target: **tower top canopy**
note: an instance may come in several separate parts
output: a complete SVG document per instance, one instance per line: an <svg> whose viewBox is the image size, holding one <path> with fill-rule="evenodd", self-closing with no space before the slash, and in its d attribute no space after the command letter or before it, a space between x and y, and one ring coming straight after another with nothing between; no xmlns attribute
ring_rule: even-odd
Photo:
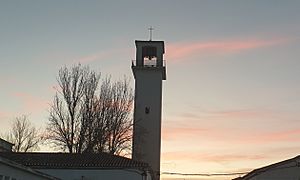
<svg viewBox="0 0 300 180"><path fill-rule="evenodd" d="M163 58L163 56L165 52L164 45L164 41L145 41L137 40L135 41L136 49L136 61L133 61L132 65L133 69L140 68L141 68L148 71L149 70L161 71L163 76L162 76L164 81L166 78L165 66L165 62Z"/></svg>
<svg viewBox="0 0 300 180"><path fill-rule="evenodd" d="M135 40L136 49L137 48L145 46L151 46L159 48L161 48L163 53L165 53L164 42L165 41L149 41Z"/></svg>

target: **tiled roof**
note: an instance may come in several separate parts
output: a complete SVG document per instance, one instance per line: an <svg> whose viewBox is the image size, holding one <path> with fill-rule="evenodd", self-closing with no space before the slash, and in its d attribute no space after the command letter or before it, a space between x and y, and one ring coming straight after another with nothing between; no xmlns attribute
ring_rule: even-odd
<svg viewBox="0 0 300 180"><path fill-rule="evenodd" d="M3 143L11 145L15 145L14 144L7 141L1 138L0 137L0 142Z"/></svg>
<svg viewBox="0 0 300 180"><path fill-rule="evenodd" d="M141 162L136 161L131 159L119 156L107 154L108 153L99 153L95 154L89 153L78 154L64 153L22 153L4 152L0 152L0 156L28 167L35 168L94 168L108 168L112 169L123 168L133 168L140 169L149 168L148 164Z"/></svg>
<svg viewBox="0 0 300 180"><path fill-rule="evenodd" d="M35 176L43 179L54 180L60 180L60 179L49 175L32 169L29 167L24 166L13 161L6 159L2 157L0 157L0 162L2 165L1 164L2 168L4 164L4 166L8 166L7 165L16 169L18 169L26 172L30 174L35 175ZM11 175L13 175L12 173Z"/></svg>

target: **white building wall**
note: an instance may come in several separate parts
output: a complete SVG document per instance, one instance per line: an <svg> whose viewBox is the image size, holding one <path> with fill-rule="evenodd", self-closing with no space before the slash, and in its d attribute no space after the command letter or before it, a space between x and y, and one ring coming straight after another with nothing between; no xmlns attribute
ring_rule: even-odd
<svg viewBox="0 0 300 180"><path fill-rule="evenodd" d="M139 171L134 169L122 170L114 169L110 170L100 169L36 169L39 171L62 179L63 180L115 180L144 180L142 176L142 171ZM148 179L146 180L152 180L150 179L152 178Z"/></svg>
<svg viewBox="0 0 300 180"><path fill-rule="evenodd" d="M0 163L0 175L2 175L4 180L5 175L6 176L10 177L10 180L14 179L13 178L17 180L49 180L49 178L46 178L42 176L40 176L30 172L23 169L21 169L17 167L8 165L1 162Z"/></svg>
<svg viewBox="0 0 300 180"><path fill-rule="evenodd" d="M162 81L166 79L166 70L163 62L164 46L164 41L135 41L136 47L136 64L133 64L132 68L135 79L134 123L133 132L133 149L132 156L133 160L144 162L150 165L150 166L153 171L154 179L159 180L160 166L161 135L161 124L162 92Z"/></svg>
<svg viewBox="0 0 300 180"><path fill-rule="evenodd" d="M161 138L161 115L162 93L162 73L160 69L154 70L156 69L134 69L135 77L135 99L134 122L133 159L140 161L147 162L155 172L160 172L160 160ZM146 112L148 108L148 113Z"/></svg>

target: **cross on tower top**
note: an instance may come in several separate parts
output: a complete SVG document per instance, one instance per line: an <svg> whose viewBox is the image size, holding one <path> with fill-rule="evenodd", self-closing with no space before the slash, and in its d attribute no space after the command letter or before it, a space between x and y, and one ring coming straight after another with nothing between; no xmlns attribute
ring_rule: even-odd
<svg viewBox="0 0 300 180"><path fill-rule="evenodd" d="M148 41L152 41L152 32L154 29L151 25L148 29L150 34L150 40Z"/></svg>

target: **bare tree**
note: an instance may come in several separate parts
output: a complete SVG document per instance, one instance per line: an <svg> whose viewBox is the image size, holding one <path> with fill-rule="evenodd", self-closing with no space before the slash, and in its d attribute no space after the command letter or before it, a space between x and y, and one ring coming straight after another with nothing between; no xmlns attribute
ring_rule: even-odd
<svg viewBox="0 0 300 180"><path fill-rule="evenodd" d="M111 82L111 78L106 78L102 83L100 90L100 94L97 100L96 118L95 133L96 151L106 151L112 154L118 154L123 153L130 148L132 135L132 123L131 114L133 101L133 97L132 90L129 86L128 80L125 77L123 81Z"/></svg>
<svg viewBox="0 0 300 180"><path fill-rule="evenodd" d="M132 108L133 97L131 89L128 85L128 82L125 80L122 82L119 81L112 84L110 91L111 91L111 97L108 99L111 99L111 105L109 110L110 118L108 118L108 130L109 134L108 143L108 151L113 154L119 154L128 147L128 142L130 142L132 129L132 122L127 120L131 118L130 117Z"/></svg>
<svg viewBox="0 0 300 180"><path fill-rule="evenodd" d="M66 66L60 69L58 78L59 90L54 97L54 100L50 110L49 124L47 130L49 135L48 138L54 142L56 146L71 153L96 152L108 152L114 154L119 154L130 147L132 126L131 112L133 97L132 90L127 79L120 81L112 82L110 77L106 78L100 82L100 73L93 72L89 67L80 65L80 64L69 69Z"/></svg>
<svg viewBox="0 0 300 180"><path fill-rule="evenodd" d="M70 70L66 67L60 68L58 78L59 89L54 98L53 105L51 106L50 113L49 122L47 130L48 130L49 134L48 138L52 140L56 145L58 147L71 153L76 152L80 152L79 146L84 137L85 134L82 134L82 128L85 128L85 124L81 122L82 115L81 117L82 100L85 90L88 85L88 79L92 73L88 67L83 67L80 65L72 67Z"/></svg>
<svg viewBox="0 0 300 180"><path fill-rule="evenodd" d="M14 152L25 152L32 151L38 149L38 145L41 139L38 131L31 123L28 119L26 115L21 115L23 116L16 117L12 124L12 127L10 131L6 136L6 140L14 144L13 149Z"/></svg>
<svg viewBox="0 0 300 180"><path fill-rule="evenodd" d="M78 141L78 152L82 152L83 151L88 152L92 152L94 151L94 147L93 147L95 143L94 133L95 129L96 113L97 113L96 108L97 104L96 99L96 94L100 77L100 74L96 74L95 72L91 71L86 79L86 82L83 93L81 109L80 110L81 118L81 122L80 135Z"/></svg>

